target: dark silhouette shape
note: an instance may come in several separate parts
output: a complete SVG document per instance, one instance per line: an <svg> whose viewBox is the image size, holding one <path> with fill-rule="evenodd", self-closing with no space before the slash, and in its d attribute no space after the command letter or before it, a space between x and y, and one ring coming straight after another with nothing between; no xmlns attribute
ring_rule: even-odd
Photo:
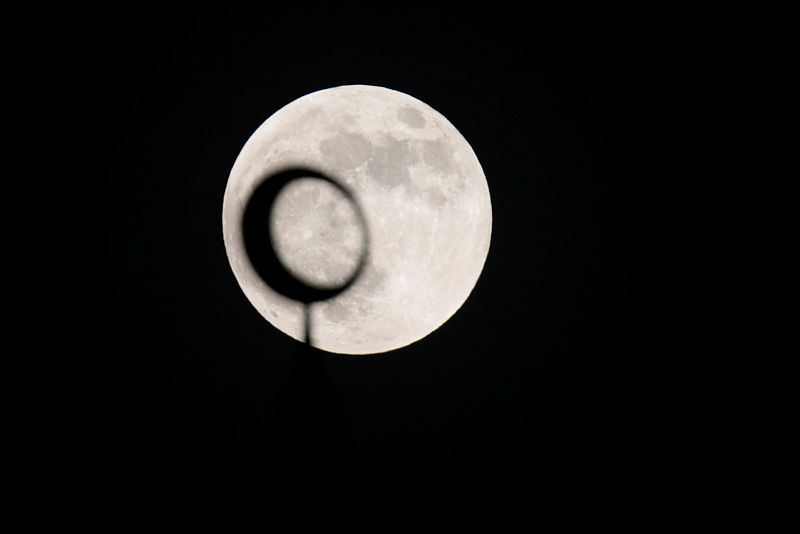
<svg viewBox="0 0 800 534"><path fill-rule="evenodd" d="M271 472L269 476L278 478L287 492L305 495L310 491L334 496L342 481L360 476L360 463L353 453L349 437L344 429L341 415L343 399L332 381L324 360L323 352L313 347L311 340L310 307L312 303L330 299L347 289L358 279L367 261L369 244L368 230L363 212L350 191L334 180L315 170L304 168L290 168L265 177L254 191L245 209L243 217L243 236L245 249L258 275L272 288L280 294L304 304L305 326L305 343L298 346L291 364L288 384L278 399L277 439L273 452L283 461L278 472ZM299 280L290 273L279 259L269 228L275 201L281 190L292 181L301 178L314 178L323 180L339 190L354 206L363 231L362 255L354 272L344 284L334 288L317 287Z"/></svg>
<svg viewBox="0 0 800 534"><path fill-rule="evenodd" d="M363 478L361 461L355 451L344 416L344 397L335 383L325 362L325 353L309 344L298 344L291 365L286 386L277 399L277 416L272 453L280 465L276 472L268 473L272 477L276 477L289 494L294 493L302 497L311 494L333 496L345 484Z"/></svg>
<svg viewBox="0 0 800 534"><path fill-rule="evenodd" d="M291 299L301 302L305 305L305 342L311 345L310 304L332 298L350 287L359 277L368 258L369 242L368 229L363 211L350 191L332 178L312 169L296 167L287 169L265 177L254 191L244 211L242 226L244 245L249 258L260 277L272 288L279 293ZM363 231L362 255L351 277L342 285L332 288L315 286L299 280L287 270L276 253L275 244L269 231L274 203L281 190L292 181L301 178L313 178L323 180L337 189L351 202L354 207Z"/></svg>

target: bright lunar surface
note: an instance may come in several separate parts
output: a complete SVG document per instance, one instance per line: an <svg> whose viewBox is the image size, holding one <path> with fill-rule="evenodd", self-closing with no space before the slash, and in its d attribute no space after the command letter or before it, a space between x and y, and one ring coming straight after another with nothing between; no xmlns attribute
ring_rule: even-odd
<svg viewBox="0 0 800 534"><path fill-rule="evenodd" d="M268 118L247 141L230 172L223 203L223 232L227 255L238 283L257 311L279 330L298 340L304 340L304 305L280 295L259 276L248 258L242 234L242 216L252 193L264 179L284 169L300 167L318 170L349 190L363 213L368 228L362 228L352 202L333 185L312 177L292 181L276 196L269 230L281 262L297 279L316 287L336 287L350 279L364 251L363 231L368 235L367 261L355 282L333 298L310 305L312 345L335 354L369 354L390 351L422 339L446 322L468 298L483 268L490 246L492 215L489 191L480 163L467 141L446 118L424 103L403 93L381 87L354 85L322 90L296 99Z"/></svg>

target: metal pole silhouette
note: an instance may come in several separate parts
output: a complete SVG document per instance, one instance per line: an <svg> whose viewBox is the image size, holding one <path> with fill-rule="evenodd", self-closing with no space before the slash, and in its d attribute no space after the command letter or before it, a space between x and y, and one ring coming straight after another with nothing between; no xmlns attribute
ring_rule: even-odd
<svg viewBox="0 0 800 534"><path fill-rule="evenodd" d="M310 345L312 341L311 330L311 304L333 298L349 288L359 278L368 259L369 243L368 229L363 211L351 192L342 184L318 171L296 166L265 177L252 193L244 212L242 226L244 243L247 254L255 270L265 283L281 295L304 304L304 342ZM350 277L342 284L336 287L319 287L297 279L284 265L277 254L273 238L269 231L275 201L281 190L291 182L303 178L310 178L322 180L340 191L354 207L362 232L362 252L356 267Z"/></svg>

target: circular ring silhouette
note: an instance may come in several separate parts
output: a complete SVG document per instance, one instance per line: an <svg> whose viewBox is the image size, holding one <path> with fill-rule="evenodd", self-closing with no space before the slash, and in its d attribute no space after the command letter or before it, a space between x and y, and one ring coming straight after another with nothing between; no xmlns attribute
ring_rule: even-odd
<svg viewBox="0 0 800 534"><path fill-rule="evenodd" d="M358 279L367 261L369 244L368 229L363 211L351 192L344 186L333 179L315 170L300 167L287 169L264 178L252 194L244 211L242 225L243 240L246 252L255 270L265 283L277 292L288 298L307 304L329 299L346 290ZM302 178L313 178L325 181L344 195L353 206L362 230L362 251L358 262L351 276L342 284L337 287L316 287L297 279L286 267L277 254L274 241L269 229L275 202L280 191L291 182Z"/></svg>

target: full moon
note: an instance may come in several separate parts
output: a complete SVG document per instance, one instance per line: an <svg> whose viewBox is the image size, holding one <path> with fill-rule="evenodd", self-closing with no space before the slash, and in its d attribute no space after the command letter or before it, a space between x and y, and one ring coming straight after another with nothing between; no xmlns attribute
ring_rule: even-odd
<svg viewBox="0 0 800 534"><path fill-rule="evenodd" d="M352 85L318 91L299 98L274 113L249 137L231 169L223 200L223 238L231 268L246 298L269 323L294 339L304 340L305 305L281 295L258 275L246 252L242 228L243 216L251 195L264 180L286 168L315 168L352 193L350 200L329 183L309 177L291 182L276 196L270 228L264 228L265 236L271 235L281 262L299 280L317 287L335 287L348 279L363 253L366 260L358 277L345 290L330 299L312 304L309 310L314 347L338 354L376 354L404 347L427 336L446 322L467 300L482 271L490 247L492 216L489 188L481 166L469 143L445 117L420 100L400 92L376 86ZM363 213L367 228L359 226L353 201ZM360 250L367 241L369 250Z"/></svg>

